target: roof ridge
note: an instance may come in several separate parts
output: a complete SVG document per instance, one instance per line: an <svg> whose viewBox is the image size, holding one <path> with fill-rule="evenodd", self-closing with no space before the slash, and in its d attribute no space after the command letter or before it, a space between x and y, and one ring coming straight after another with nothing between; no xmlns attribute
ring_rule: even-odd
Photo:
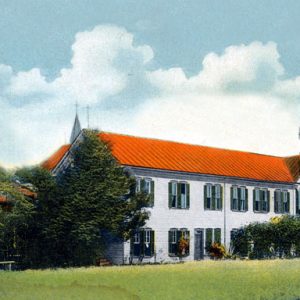
<svg viewBox="0 0 300 300"><path fill-rule="evenodd" d="M186 145L198 147L202 147L212 149L223 150L227 151L234 152L249 154L265 156L269 157L280 158L282 159L290 157L297 156L298 155L293 155L285 157L286 156L281 156L271 155L260 153L233 149L216 147L189 143L171 140L168 140L156 138L146 137L128 134L111 132L107 131L102 131L98 133L98 135L105 134L110 134L128 137L138 138L151 140L165 142L173 143L182 145Z"/></svg>

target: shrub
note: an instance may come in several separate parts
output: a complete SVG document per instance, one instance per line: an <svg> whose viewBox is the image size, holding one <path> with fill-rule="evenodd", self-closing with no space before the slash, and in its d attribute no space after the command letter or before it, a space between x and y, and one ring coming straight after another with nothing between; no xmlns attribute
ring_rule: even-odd
<svg viewBox="0 0 300 300"><path fill-rule="evenodd" d="M209 256L210 254L211 258L220 259L225 258L226 254L226 251L224 246L218 243L214 243L210 246L209 251Z"/></svg>

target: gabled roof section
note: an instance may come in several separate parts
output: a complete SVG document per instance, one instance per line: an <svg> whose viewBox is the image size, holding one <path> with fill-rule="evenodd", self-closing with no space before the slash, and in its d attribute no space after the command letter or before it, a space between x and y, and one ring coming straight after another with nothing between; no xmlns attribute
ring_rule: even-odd
<svg viewBox="0 0 300 300"><path fill-rule="evenodd" d="M53 170L62 159L69 149L70 149L71 145L69 144L62 146L45 161L42 163L42 167L49 170Z"/></svg>
<svg viewBox="0 0 300 300"><path fill-rule="evenodd" d="M212 175L233 177L253 180L264 181L292 183L298 180L299 169L296 170L296 164L294 159L259 154L247 152L215 148L169 141L131 136L112 133L102 132L97 136L110 145L114 156L122 165L154 169L184 172ZM70 145L63 146L46 161L42 165L49 170L53 170L70 147Z"/></svg>
<svg viewBox="0 0 300 300"><path fill-rule="evenodd" d="M300 155L297 155L293 156L287 157L286 156L285 161L290 171L292 177L295 182L299 180L300 172Z"/></svg>

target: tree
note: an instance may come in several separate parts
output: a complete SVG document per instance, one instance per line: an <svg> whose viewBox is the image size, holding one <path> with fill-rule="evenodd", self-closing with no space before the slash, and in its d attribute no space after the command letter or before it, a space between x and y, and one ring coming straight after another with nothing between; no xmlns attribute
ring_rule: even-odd
<svg viewBox="0 0 300 300"><path fill-rule="evenodd" d="M60 245L60 254L69 265L87 265L93 263L97 257L103 255L105 240L108 233L121 239L128 238L133 230L144 225L149 213L144 208L149 205L150 198L143 193L135 194L135 179L131 178L115 159L112 154L109 145L100 140L94 131L84 131L82 142L78 145L73 154L73 161L64 173L59 177L58 198L62 199L62 204L58 218L54 225L59 235L59 240L64 242Z"/></svg>
<svg viewBox="0 0 300 300"><path fill-rule="evenodd" d="M26 255L27 251L31 246L27 236L29 228L33 222L33 218L34 210L33 204L27 201L21 193L16 189L14 185L8 182L0 182L0 190L3 195L5 195L11 206L11 211L0 210L0 243L1 255L2 259L13 259L17 257L21 257L25 260L28 259Z"/></svg>

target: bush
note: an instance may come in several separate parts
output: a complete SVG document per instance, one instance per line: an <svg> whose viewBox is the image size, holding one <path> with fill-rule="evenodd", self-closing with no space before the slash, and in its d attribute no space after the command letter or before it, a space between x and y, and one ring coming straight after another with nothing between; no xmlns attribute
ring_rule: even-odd
<svg viewBox="0 0 300 300"><path fill-rule="evenodd" d="M252 223L240 229L233 235L232 240L233 254L243 256L247 256L251 259L258 259L273 258L277 257L282 258L300 257L300 218L292 216L280 216L271 218L269 222L259 223Z"/></svg>
<svg viewBox="0 0 300 300"><path fill-rule="evenodd" d="M218 259L222 259L226 257L226 251L224 246L218 243L214 243L210 246L209 250L209 254L211 258Z"/></svg>

